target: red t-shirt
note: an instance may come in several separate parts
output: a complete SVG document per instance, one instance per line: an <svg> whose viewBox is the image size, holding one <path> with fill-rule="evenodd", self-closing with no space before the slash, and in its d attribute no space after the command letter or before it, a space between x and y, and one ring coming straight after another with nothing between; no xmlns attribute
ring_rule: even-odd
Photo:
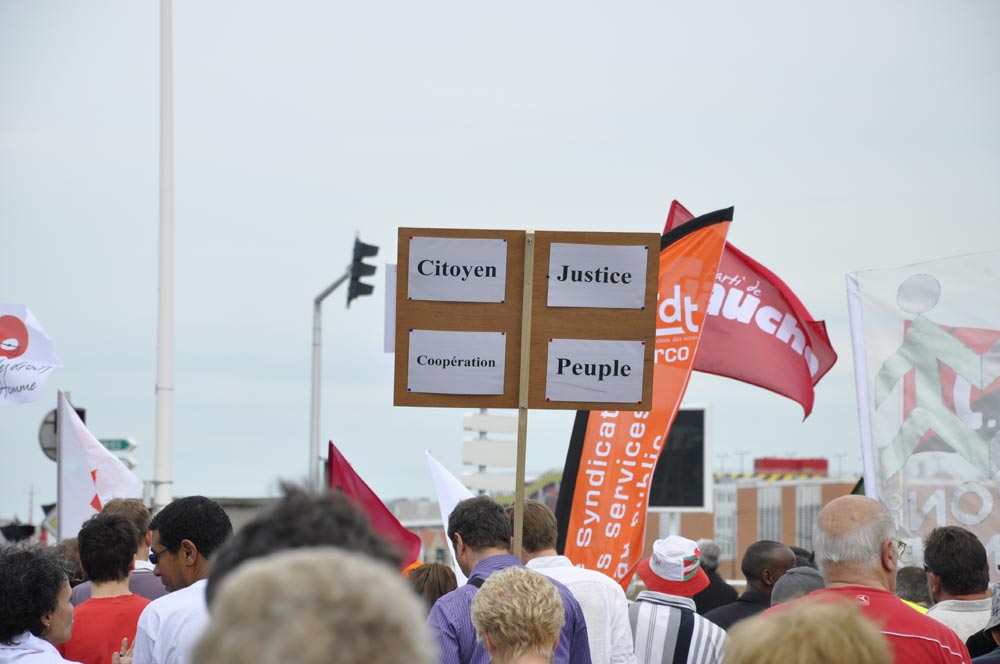
<svg viewBox="0 0 1000 664"><path fill-rule="evenodd" d="M933 663L968 664L971 660L966 646L950 628L908 606L894 594L882 589L862 586L844 586L817 590L800 599L777 605L765 611L765 615L783 610L798 603L819 600L842 599L856 603L865 617L874 624L888 640L895 664Z"/></svg>
<svg viewBox="0 0 1000 664"><path fill-rule="evenodd" d="M92 598L75 607L71 640L57 646L58 650L64 658L84 664L111 664L113 653L120 651L123 638L127 638L130 646L135 638L139 616L150 600L140 596L131 594L105 598Z"/></svg>

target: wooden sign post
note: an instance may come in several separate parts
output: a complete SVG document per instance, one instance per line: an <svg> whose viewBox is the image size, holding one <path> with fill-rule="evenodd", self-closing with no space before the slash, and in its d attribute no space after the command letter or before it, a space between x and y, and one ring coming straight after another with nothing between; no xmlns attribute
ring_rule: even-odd
<svg viewBox="0 0 1000 664"><path fill-rule="evenodd" d="M651 408L659 247L659 234L495 231L399 228L394 405L406 406L518 408L518 426L514 521L514 555L521 555L528 408L595 410L627 406L631 411Z"/></svg>

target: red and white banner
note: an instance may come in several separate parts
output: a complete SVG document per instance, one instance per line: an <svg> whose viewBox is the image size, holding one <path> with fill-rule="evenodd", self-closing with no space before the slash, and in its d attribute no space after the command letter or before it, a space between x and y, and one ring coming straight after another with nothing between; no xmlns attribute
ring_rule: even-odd
<svg viewBox="0 0 1000 664"><path fill-rule="evenodd" d="M960 525L978 534L995 562L1000 562L1000 498L997 491L1000 474L1000 251L944 259L895 269L871 270L847 275L847 282L866 493L881 500L895 516L901 530L919 552L921 537L936 526Z"/></svg>
<svg viewBox="0 0 1000 664"><path fill-rule="evenodd" d="M814 387L836 362L837 356L829 340L824 322L814 320L801 302L784 282L769 270L727 242L710 299L702 343L694 365L695 370L731 378L759 386L797 401L804 408L806 418L811 412L814 401ZM694 218L676 199L671 206L665 228L666 233Z"/></svg>
<svg viewBox="0 0 1000 664"><path fill-rule="evenodd" d="M58 393L58 443L57 466L58 478L57 527L59 541L76 536L84 521L101 511L105 503L113 498L142 498L143 492L142 482L116 457L102 445L87 428L63 393Z"/></svg>
<svg viewBox="0 0 1000 664"><path fill-rule="evenodd" d="M707 309L733 211L732 207L700 217L665 235L661 240L652 411L597 411L579 414L572 435L556 513L560 524L560 548L575 564L603 572L626 586L642 553L650 483L655 465L686 389L703 330Z"/></svg>
<svg viewBox="0 0 1000 664"><path fill-rule="evenodd" d="M53 344L31 312L23 305L0 304L0 405L9 405L33 402L41 397L46 380L53 369L63 366L61 359L56 355Z"/></svg>
<svg viewBox="0 0 1000 664"><path fill-rule="evenodd" d="M354 501L368 518L372 529L398 550L402 558L402 568L406 567L418 559L422 543L420 537L403 527L392 513L357 473L332 442L329 442L327 466L330 490L340 490Z"/></svg>

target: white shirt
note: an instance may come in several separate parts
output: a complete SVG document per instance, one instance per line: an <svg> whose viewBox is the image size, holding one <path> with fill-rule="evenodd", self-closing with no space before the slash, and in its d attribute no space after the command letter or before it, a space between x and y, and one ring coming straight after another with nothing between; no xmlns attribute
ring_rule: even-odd
<svg viewBox="0 0 1000 664"><path fill-rule="evenodd" d="M633 650L633 641L628 613L628 603L621 586L603 573L574 566L566 556L548 556L532 559L525 565L530 569L560 582L568 587L580 605L586 621L592 664L635 664L636 660Z"/></svg>
<svg viewBox="0 0 1000 664"><path fill-rule="evenodd" d="M926 615L937 620L953 630L963 642L974 633L984 629L990 619L992 598L988 597L980 600L945 600L937 603L928 610Z"/></svg>
<svg viewBox="0 0 1000 664"><path fill-rule="evenodd" d="M59 653L55 646L49 642L28 632L25 632L13 639L14 643L10 645L0 644L0 664L64 664L71 660L65 660ZM75 661L70 664L77 664Z"/></svg>
<svg viewBox="0 0 1000 664"><path fill-rule="evenodd" d="M137 628L133 658L133 664L186 664L195 645L201 637L209 618L205 596L207 579L202 579L187 587L170 593L148 604L140 616Z"/></svg>

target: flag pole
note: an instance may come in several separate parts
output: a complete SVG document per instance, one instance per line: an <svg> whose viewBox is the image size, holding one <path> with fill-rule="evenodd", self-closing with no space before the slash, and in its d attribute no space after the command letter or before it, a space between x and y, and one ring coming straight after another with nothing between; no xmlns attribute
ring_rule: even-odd
<svg viewBox="0 0 1000 664"><path fill-rule="evenodd" d="M63 446L61 443L62 434L58 425L59 419L58 415L62 398L65 398L62 391L57 391L56 426L57 483L56 520L56 543L61 542L63 531L63 512L64 498L63 475Z"/></svg>
<svg viewBox="0 0 1000 664"><path fill-rule="evenodd" d="M513 555L520 557L522 548L523 534L523 521L525 497L525 467L529 377L531 346L531 325L534 255L534 233L529 231L525 237L525 251L520 358L520 373L515 491L513 530Z"/></svg>
<svg viewBox="0 0 1000 664"><path fill-rule="evenodd" d="M172 501L172 488L174 374L173 359L174 342L173 337L173 271L174 253L173 212L173 113L172 60L172 0L160 0L160 172L159 223L159 276L156 399L156 423L153 510L157 511Z"/></svg>

